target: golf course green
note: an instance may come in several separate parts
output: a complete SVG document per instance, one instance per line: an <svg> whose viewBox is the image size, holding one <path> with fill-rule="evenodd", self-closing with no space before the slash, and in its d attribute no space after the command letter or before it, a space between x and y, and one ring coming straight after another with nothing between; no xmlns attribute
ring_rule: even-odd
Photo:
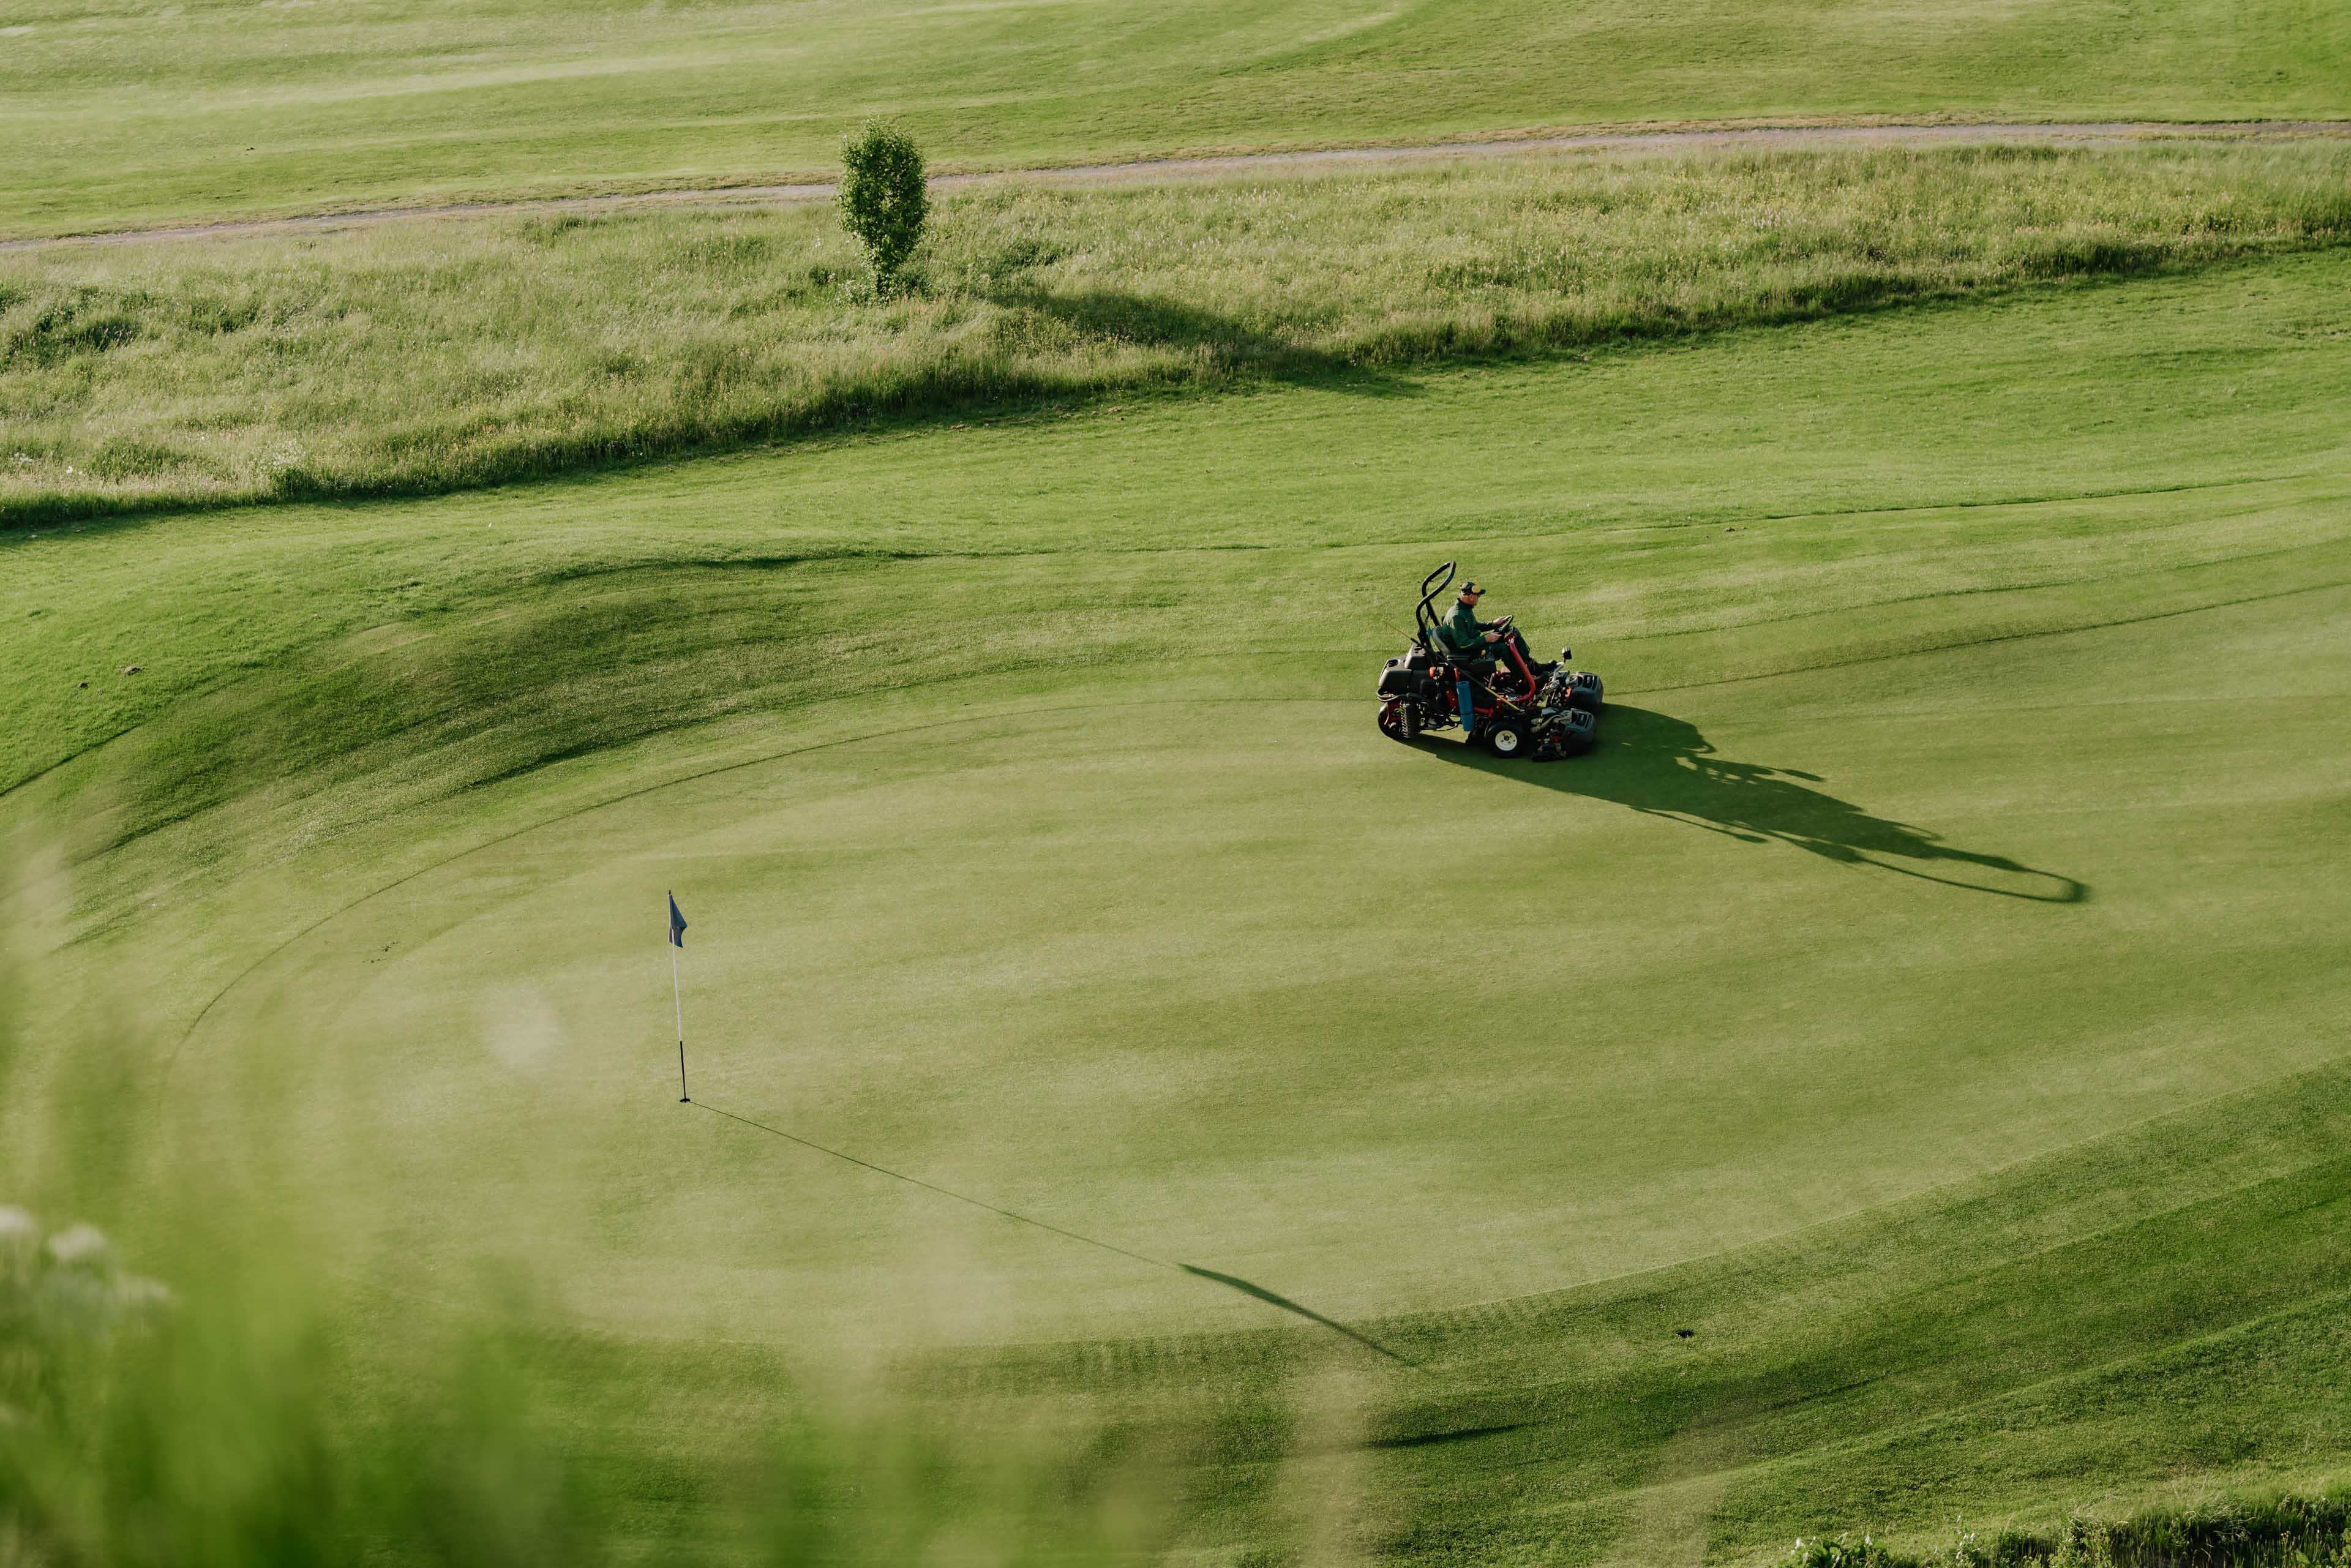
<svg viewBox="0 0 2351 1568"><path fill-rule="evenodd" d="M384 1320L470 1316L484 1259L521 1260L547 1322L601 1348L623 1401L724 1387L734 1416L664 1427L669 1463L721 1467L759 1402L721 1362L753 1352L800 1378L854 1363L979 1425L1238 1398L1283 1409L1194 1464L1180 1543L1205 1561L1292 1561L1297 1466L1362 1505L1332 1528L1375 1556L1446 1563L1748 1560L1848 1527L1910 1543L2230 1486L2324 1481L2351 1451L2346 1040L2351 910L2351 255L2324 253L1464 370L1305 375L1238 396L1142 395L459 496L87 521L0 536L0 780L32 959L1 1126L24 1151L64 1146L36 1108L95 1081L87 1031L116 1031L103 1072L137 1105L145 1171L103 1191L126 1249L171 1255L170 1174L225 1159L308 1207ZM1609 686L1597 751L1545 766L1376 732L1371 684L1409 628L1415 583L1448 559ZM680 1103L664 896L691 922L679 965L691 1103ZM645 1542L691 1533L648 1500Z"/></svg>

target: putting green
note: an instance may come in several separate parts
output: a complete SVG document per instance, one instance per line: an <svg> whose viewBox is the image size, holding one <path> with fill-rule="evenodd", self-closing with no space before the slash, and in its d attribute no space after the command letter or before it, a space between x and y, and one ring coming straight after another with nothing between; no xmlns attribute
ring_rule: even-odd
<svg viewBox="0 0 2351 1568"><path fill-rule="evenodd" d="M557 1239L601 1325L755 1337L916 1333L893 1303L950 1298L958 1338L1086 1338L1252 1323L1262 1304L766 1135L722 1111L1145 1258L1216 1269L1350 1321L1554 1289L1719 1251L1981 1172L2326 1059L2346 992L2325 936L2351 898L2304 841L2339 789L2344 696L2316 648L2341 642L2351 591L2321 587L2144 622L1619 701L1593 758L1547 767L1485 762L1447 738L1403 748L1376 736L1361 698L1110 699L857 724L547 823L424 873L308 935L208 1019L180 1072L274 1014L348 1054L335 1085L402 1133L364 1180L421 1213L462 1206L484 1162L527 1122L583 1224ZM655 916L674 888L695 923L685 957L697 1112L673 1103L669 987Z"/></svg>
<svg viewBox="0 0 2351 1568"><path fill-rule="evenodd" d="M809 1366L914 1348L1039 1400L1148 1381L1277 1402L1303 1357L1329 1352L1395 1376L1360 1423L1397 1554L1473 1562L1755 1553L1814 1529L2043 1518L2180 1479L2306 1479L2345 1454L2344 1245L2346 800L2351 256L2326 256L1364 389L1349 382L645 470L514 493L97 525L8 543L8 819L52 848L26 927L49 942L4 1124L12 1163L42 1148L38 1105L138 1095L157 1172L236 1170L312 1206L378 1311L477 1312L484 1256L531 1260L548 1319L611 1350L620 1387L694 1413L680 1463L734 1462L717 1416L780 1397L735 1352ZM1521 765L1377 735L1367 687L1427 566L1451 556L1611 683L1602 748L1579 761ZM1288 1437L1259 1435L1207 1466L1211 1545L1281 1538L1259 1508ZM683 964L695 1103L678 1103L661 899L674 889L693 924ZM152 1057L76 1050L90 1017L130 1017ZM108 1222L160 1247L135 1181L104 1191ZM1413 1358L1411 1374L1280 1309L1287 1302Z"/></svg>

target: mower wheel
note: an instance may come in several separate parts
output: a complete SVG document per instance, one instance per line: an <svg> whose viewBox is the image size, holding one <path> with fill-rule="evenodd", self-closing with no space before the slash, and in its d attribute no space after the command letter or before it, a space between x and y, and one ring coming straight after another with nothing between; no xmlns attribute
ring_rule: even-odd
<svg viewBox="0 0 2351 1568"><path fill-rule="evenodd" d="M1508 759L1528 755L1531 747L1531 731L1523 721L1513 718L1497 720L1488 729L1483 738L1488 750L1498 758Z"/></svg>

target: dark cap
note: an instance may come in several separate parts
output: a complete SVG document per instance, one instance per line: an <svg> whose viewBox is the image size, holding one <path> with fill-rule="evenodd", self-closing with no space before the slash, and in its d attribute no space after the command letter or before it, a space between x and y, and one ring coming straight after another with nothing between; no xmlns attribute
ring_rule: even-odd
<svg viewBox="0 0 2351 1568"><path fill-rule="evenodd" d="M1464 582L1458 592L1463 595L1480 595L1484 591L1483 585L1473 580Z"/></svg>

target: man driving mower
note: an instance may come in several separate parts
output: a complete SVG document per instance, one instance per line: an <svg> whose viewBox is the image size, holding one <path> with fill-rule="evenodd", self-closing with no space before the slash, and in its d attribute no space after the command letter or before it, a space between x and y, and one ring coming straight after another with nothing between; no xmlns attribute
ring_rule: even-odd
<svg viewBox="0 0 2351 1568"><path fill-rule="evenodd" d="M1478 739L1471 667L1473 661L1493 657L1492 645L1499 643L1515 648L1540 678L1547 677L1552 666L1534 661L1522 636L1510 623L1510 616L1489 622L1479 620L1475 612L1484 591L1481 584L1472 580L1463 585L1448 612L1436 623L1437 639L1454 659L1456 703L1466 743Z"/></svg>
<svg viewBox="0 0 2351 1568"><path fill-rule="evenodd" d="M1392 739L1411 744L1427 731L1451 727L1456 722L1497 758L1545 761L1584 755L1595 745L1604 688L1597 674L1563 668L1571 651L1562 648L1557 663L1534 661L1509 616L1481 622L1475 613L1484 590L1475 581L1465 585L1446 612L1435 607L1456 580L1458 562L1447 560L1420 581L1410 644L1403 654L1387 659L1376 683L1379 730Z"/></svg>

